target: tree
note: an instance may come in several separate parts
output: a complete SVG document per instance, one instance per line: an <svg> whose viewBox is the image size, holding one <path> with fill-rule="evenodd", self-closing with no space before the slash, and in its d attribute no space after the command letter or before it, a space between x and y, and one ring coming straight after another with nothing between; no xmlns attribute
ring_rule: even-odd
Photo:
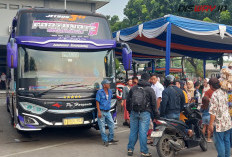
<svg viewBox="0 0 232 157"><path fill-rule="evenodd" d="M198 59L190 58L186 58L185 63L184 62L185 66L186 72L193 73L195 73L197 77L202 77L203 79L203 61Z"/></svg>
<svg viewBox="0 0 232 157"><path fill-rule="evenodd" d="M203 20L203 21L208 22L213 22L209 17L205 17Z"/></svg>
<svg viewBox="0 0 232 157"><path fill-rule="evenodd" d="M227 10L220 13L220 18L219 19L220 23L227 24L231 24L231 13Z"/></svg>
<svg viewBox="0 0 232 157"><path fill-rule="evenodd" d="M113 31L117 31L117 30L136 25L154 19L162 17L165 15L170 14L201 20L203 20L209 22L214 22L226 24L232 24L231 20L229 19L231 18L232 2L231 0L213 0L213 4L211 0L157 0L129 0L128 3L124 9L124 15L127 17L121 21L119 21L116 17L114 18L112 17L110 21L111 26ZM216 5L216 7L214 11L202 12L203 11L198 12L190 11L192 12L187 12L178 10L180 6L181 5L185 6L188 5ZM227 5L227 10L222 12L218 11L218 7L223 5Z"/></svg>
<svg viewBox="0 0 232 157"><path fill-rule="evenodd" d="M108 15L105 17L108 19L110 26L112 32L115 32L116 31L130 26L129 21L129 20L125 18L125 19L122 20L124 21L119 21L119 17L116 15L112 16L112 17Z"/></svg>

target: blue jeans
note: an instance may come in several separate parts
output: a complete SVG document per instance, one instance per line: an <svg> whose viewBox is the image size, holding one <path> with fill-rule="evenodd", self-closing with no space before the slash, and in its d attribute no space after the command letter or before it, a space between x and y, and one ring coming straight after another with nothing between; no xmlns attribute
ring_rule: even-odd
<svg viewBox="0 0 232 157"><path fill-rule="evenodd" d="M218 153L218 157L230 157L230 130L223 132L216 132L216 131L214 128L213 137L215 146Z"/></svg>
<svg viewBox="0 0 232 157"><path fill-rule="evenodd" d="M114 138L114 127L115 125L111 114L110 111L106 112L105 111L101 111L102 117L100 118L98 118L98 124L101 134L103 142L107 142L113 140ZM106 123L109 129L109 135L106 134L106 133L105 127Z"/></svg>
<svg viewBox="0 0 232 157"><path fill-rule="evenodd" d="M169 113L171 114L166 114L164 118L171 119L179 120L180 118L180 113Z"/></svg>
<svg viewBox="0 0 232 157"><path fill-rule="evenodd" d="M140 147L140 151L144 153L148 153L147 142L147 133L149 129L150 120L151 116L149 112L140 112L142 113L131 111L130 116L130 134L129 138L128 149L132 150L133 152L134 148L134 147L138 139L138 135L139 135Z"/></svg>
<svg viewBox="0 0 232 157"><path fill-rule="evenodd" d="M232 129L230 129L230 145L232 149Z"/></svg>

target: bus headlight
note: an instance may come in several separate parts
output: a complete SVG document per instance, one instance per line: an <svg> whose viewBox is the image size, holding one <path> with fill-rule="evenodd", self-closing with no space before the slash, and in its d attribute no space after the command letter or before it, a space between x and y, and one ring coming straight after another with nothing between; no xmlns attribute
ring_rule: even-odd
<svg viewBox="0 0 232 157"><path fill-rule="evenodd" d="M19 102L19 103L23 108L24 110L29 111L32 113L40 115L47 111L47 108L36 105L28 102Z"/></svg>

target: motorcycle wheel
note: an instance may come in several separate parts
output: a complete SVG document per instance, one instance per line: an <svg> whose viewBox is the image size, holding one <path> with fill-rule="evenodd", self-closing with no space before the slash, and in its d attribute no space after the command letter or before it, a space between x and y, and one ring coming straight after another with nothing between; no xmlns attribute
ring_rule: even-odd
<svg viewBox="0 0 232 157"><path fill-rule="evenodd" d="M157 148L157 152L159 156L160 157L173 157L175 153L175 150L171 148L168 141L173 139L172 138L170 135L166 134L164 134L160 139L156 147Z"/></svg>
<svg viewBox="0 0 232 157"><path fill-rule="evenodd" d="M200 144L199 144L201 149L203 150L201 151L205 151L203 152L207 151L208 145L206 140L203 134L200 135L202 136L201 140Z"/></svg>

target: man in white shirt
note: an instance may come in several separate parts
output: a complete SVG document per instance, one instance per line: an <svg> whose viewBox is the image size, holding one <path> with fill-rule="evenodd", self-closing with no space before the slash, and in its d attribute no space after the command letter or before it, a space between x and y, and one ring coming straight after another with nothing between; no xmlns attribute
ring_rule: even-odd
<svg viewBox="0 0 232 157"><path fill-rule="evenodd" d="M151 74L150 82L153 84L151 86L155 92L156 95L157 109L159 109L161 100L162 100L162 93L164 89L163 85L157 80L159 79L157 75L158 74Z"/></svg>

